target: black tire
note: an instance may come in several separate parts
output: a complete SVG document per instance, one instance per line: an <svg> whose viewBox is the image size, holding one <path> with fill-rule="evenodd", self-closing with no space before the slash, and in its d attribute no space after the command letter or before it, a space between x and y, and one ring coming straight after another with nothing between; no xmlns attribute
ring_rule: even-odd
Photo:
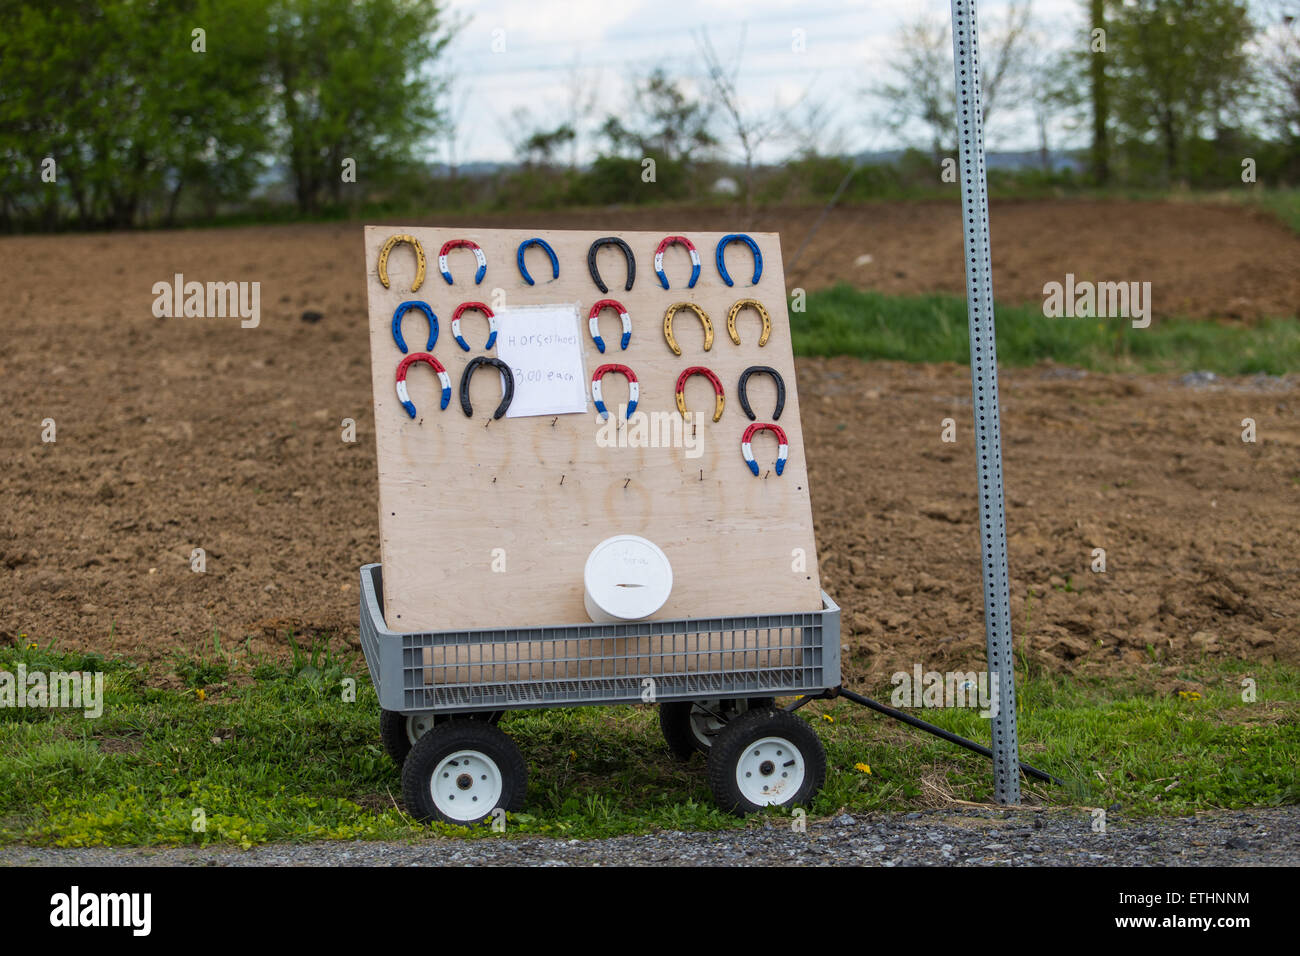
<svg viewBox="0 0 1300 956"><path fill-rule="evenodd" d="M793 714L777 709L760 709L748 711L729 722L718 734L708 755L707 774L710 788L719 807L737 815L745 815L768 805L787 807L809 804L824 784L826 769L826 754L818 736L808 723ZM742 759L762 760L755 767L753 785L774 788L773 796L764 803L746 796L737 778ZM783 758L803 762L803 780L795 787L785 776ZM785 744L768 743L755 747L766 738L777 738ZM793 746L795 753L785 752L785 745Z"/></svg>
<svg viewBox="0 0 1300 956"><path fill-rule="evenodd" d="M491 818L496 808L517 812L522 809L527 787L527 766L521 753L511 738L490 722L470 719L450 719L439 723L415 742L403 766L402 777L403 798L407 812L419 822L438 820L464 826L473 826ZM473 812L456 816L440 807L434 796L433 788L440 764L461 752L469 752L474 760L489 762L499 777L499 796L480 805L473 789L485 780L490 791L491 783L485 773L478 779L464 770L471 765L454 763L443 767L439 782L446 788L441 791L446 807L458 796L475 802L466 804ZM459 771L458 777L449 776Z"/></svg>
<svg viewBox="0 0 1300 956"><path fill-rule="evenodd" d="M701 701L675 701L659 704L659 717L661 729L670 751L679 759L685 761L698 752L707 754L712 745L710 737L717 735L706 732L703 741L692 723L692 717L697 708L701 708ZM749 710L771 708L775 702L773 698L741 698L720 701L721 707L715 711L710 711L725 724L739 714Z"/></svg>
<svg viewBox="0 0 1300 956"><path fill-rule="evenodd" d="M419 719L431 715L410 715L381 709L380 728L380 735L383 748L400 768L404 763L414 743L426 730L417 732L412 724ZM503 715L504 711L494 711L459 715L470 719L485 720L496 726ZM451 719L450 715L432 715L432 727Z"/></svg>

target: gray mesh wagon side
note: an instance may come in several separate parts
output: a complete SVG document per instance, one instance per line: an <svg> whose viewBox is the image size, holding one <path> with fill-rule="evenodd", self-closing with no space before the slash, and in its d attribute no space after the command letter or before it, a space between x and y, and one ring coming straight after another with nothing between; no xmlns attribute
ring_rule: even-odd
<svg viewBox="0 0 1300 956"><path fill-rule="evenodd" d="M824 691L840 684L840 609L823 591L820 611L659 620L631 623L586 623L558 626L473 629L400 633L388 629L383 612L382 566L374 563L361 568L360 637L365 657L383 709L398 712L466 713L530 708L682 701L701 699L786 696Z"/></svg>

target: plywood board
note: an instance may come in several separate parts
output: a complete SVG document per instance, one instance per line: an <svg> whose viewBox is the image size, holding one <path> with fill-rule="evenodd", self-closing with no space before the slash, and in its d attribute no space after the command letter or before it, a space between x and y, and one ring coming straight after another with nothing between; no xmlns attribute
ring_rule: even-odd
<svg viewBox="0 0 1300 956"><path fill-rule="evenodd" d="M727 288L715 268L714 249L722 233L691 233L703 266L695 289L688 289L690 259L679 245L664 255L670 290L663 290L654 272L654 252L663 235L639 232L544 231L372 226L365 229L385 609L388 627L400 631L586 623L582 578L586 557L597 543L615 534L639 534L658 544L671 561L675 586L657 618L811 611L820 609L820 589L779 239L776 234L751 234L765 258L763 276L753 287L751 257L743 244L732 244L726 261L736 286ZM611 429L594 413L490 420L501 398L500 376L491 368L480 369L471 381L472 420L463 415L458 397L462 373L472 358L486 353L487 321L475 311L464 314L461 331L474 351L462 352L449 328L455 307L466 300L506 307L577 304L588 376L604 363L628 364L640 380L639 414ZM392 312L407 299L426 300L439 318L440 334L433 350L452 381L452 403L439 411L440 386L427 365L412 368L407 385L419 416L409 419L395 392L394 373L401 356L391 333ZM741 454L741 437L748 424L737 397L738 376L748 365L771 365L783 375L787 394L780 425L789 437L789 462L782 477L775 474L776 441L766 432L753 440L761 475L754 478ZM700 421L683 428L674 397L678 374L693 364L709 367L722 380L727 404L720 422L713 423L714 390L702 376L689 379L685 398ZM637 257L634 287L626 292L623 255L605 246L597 262L610 293L602 294L589 276L586 253L595 238L619 234ZM587 331L587 310L602 297L619 300L632 316L632 338L627 350L619 350L620 320L608 309L599 321L607 352L600 354ZM428 259L424 285L412 294L416 258L408 246L397 246L388 260L389 289L379 283L378 254L389 235L416 235ZM700 321L685 309L673 321L682 356L673 355L663 335L664 312L679 300L697 303L712 319L715 341L707 353ZM740 347L727 336L727 313L735 300L758 298L771 314L771 339L760 349L758 316L747 309L738 320ZM476 286L474 255L463 248L450 253L451 286L438 273L438 252L446 240L470 238L484 250L489 268ZM518 245L536 235L550 242L560 261L557 280L543 249L531 247L527 261L536 286L526 285L515 263ZM770 421L777 391L769 376L754 375L748 393L758 421ZM425 318L412 309L402 327L410 351L422 350L428 336ZM623 377L613 373L604 379L605 401L612 410L628 401Z"/></svg>

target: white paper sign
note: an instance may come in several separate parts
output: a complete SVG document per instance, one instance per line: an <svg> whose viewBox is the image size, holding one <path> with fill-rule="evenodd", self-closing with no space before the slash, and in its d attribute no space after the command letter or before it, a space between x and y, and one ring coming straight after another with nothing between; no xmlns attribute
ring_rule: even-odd
<svg viewBox="0 0 1300 956"><path fill-rule="evenodd" d="M584 359L584 342L579 324L577 303L502 309L496 312L498 331L496 355L511 368L515 379L515 396L506 414L506 418L581 413L588 411L587 384Z"/></svg>

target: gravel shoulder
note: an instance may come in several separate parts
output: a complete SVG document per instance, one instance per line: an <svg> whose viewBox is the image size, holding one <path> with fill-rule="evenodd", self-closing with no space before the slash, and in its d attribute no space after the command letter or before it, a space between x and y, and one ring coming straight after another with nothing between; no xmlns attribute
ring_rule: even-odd
<svg viewBox="0 0 1300 956"><path fill-rule="evenodd" d="M1300 805L1274 809L1214 812L1185 818L1128 820L1116 813L1109 814L1104 833L1095 831L1091 815L1074 811L966 809L809 821L803 834L771 819L742 830L700 833L668 832L599 840L564 840L501 837L473 840L433 839L416 843L338 842L259 846L247 851L225 847L63 849L21 846L0 847L0 866L660 866L906 866L1295 866L1300 864Z"/></svg>

